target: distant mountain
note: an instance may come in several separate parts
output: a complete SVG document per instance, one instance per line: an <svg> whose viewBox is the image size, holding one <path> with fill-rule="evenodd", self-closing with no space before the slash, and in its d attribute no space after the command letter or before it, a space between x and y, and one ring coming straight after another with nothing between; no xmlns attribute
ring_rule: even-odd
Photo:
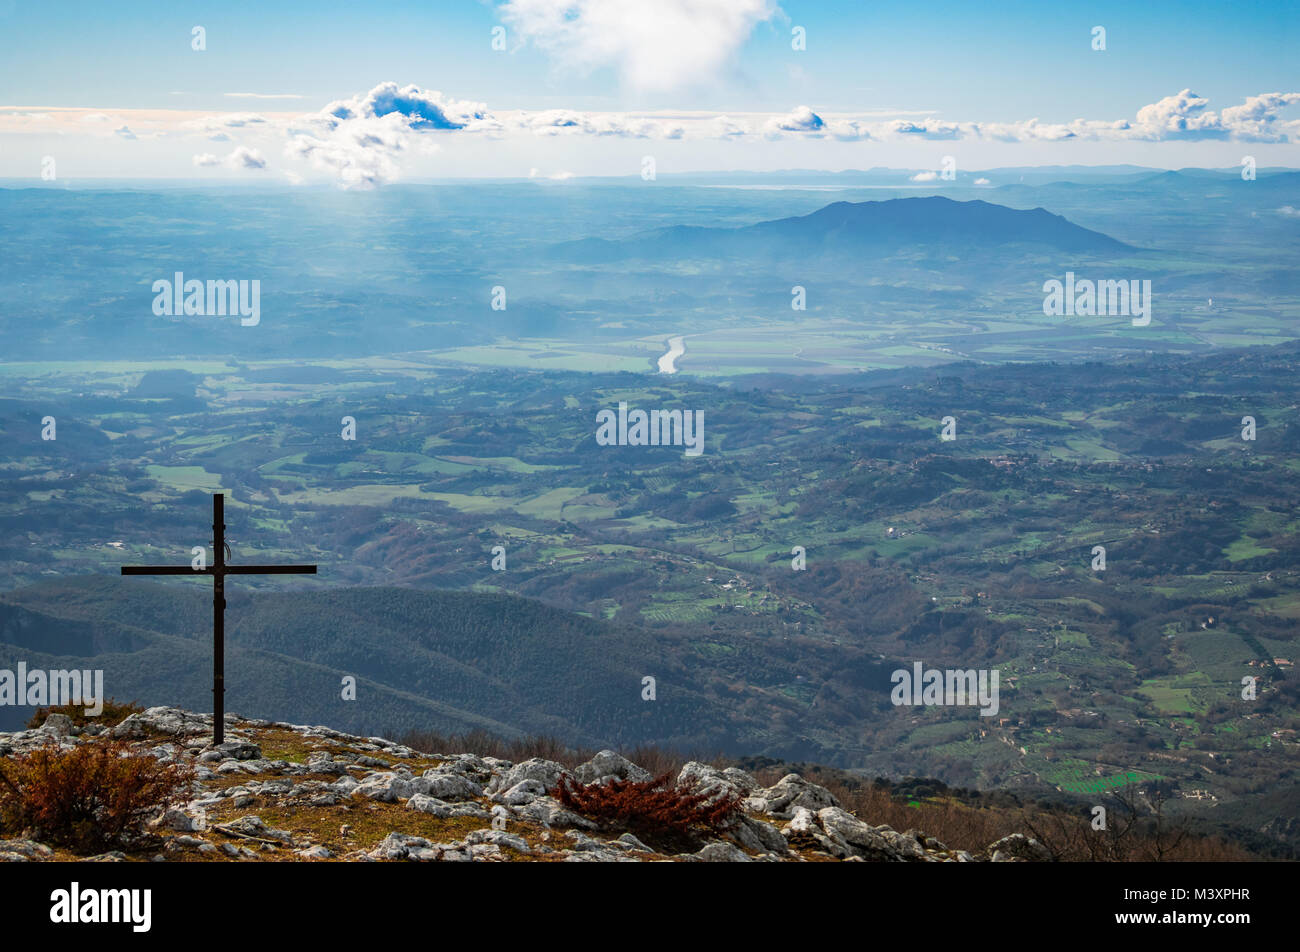
<svg viewBox="0 0 1300 952"><path fill-rule="evenodd" d="M1140 187L1150 187L1159 186L1172 189L1200 190L1207 185L1225 185L1242 188L1290 191L1295 198L1300 199L1300 171L1263 169L1257 170L1255 179L1246 180L1241 177L1241 169L1224 170L1182 169L1162 172L1142 178L1131 184Z"/></svg>
<svg viewBox="0 0 1300 952"><path fill-rule="evenodd" d="M978 200L961 202L938 196L869 202L836 202L808 215L774 220L739 228L671 226L619 241L591 238L553 246L555 258L588 264L629 259L667 259L689 257L756 257L870 253L874 255L928 247L951 252L987 252L1012 245L1077 253L1109 253L1131 250L1129 246L1097 231L1088 230L1044 209L1019 210Z"/></svg>

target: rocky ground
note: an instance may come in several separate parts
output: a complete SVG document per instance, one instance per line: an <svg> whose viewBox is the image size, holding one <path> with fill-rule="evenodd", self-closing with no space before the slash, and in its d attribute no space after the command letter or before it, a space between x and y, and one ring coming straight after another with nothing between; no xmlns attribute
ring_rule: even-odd
<svg viewBox="0 0 1300 952"><path fill-rule="evenodd" d="M84 858L29 839L0 840L0 860L199 861L770 861L970 862L1035 861L1049 858L1040 843L1015 833L976 853L952 849L920 832L873 825L841 808L829 791L792 773L766 788L744 771L692 762L683 766L678 780L697 789L737 791L743 798L743 817L722 837L688 853L661 854L629 833L603 833L591 819L568 811L552 795L562 773L584 783L650 779L646 771L611 751L603 751L571 772L556 762L536 758L518 763L470 754L420 753L385 739L356 737L323 727L307 727L227 716L226 743L212 746L212 716L156 706L110 727L77 728L66 716L52 713L41 728L0 735L0 759L46 743L72 745L105 732L168 762L189 763L197 770L189 801L154 818L149 838L133 849Z"/></svg>

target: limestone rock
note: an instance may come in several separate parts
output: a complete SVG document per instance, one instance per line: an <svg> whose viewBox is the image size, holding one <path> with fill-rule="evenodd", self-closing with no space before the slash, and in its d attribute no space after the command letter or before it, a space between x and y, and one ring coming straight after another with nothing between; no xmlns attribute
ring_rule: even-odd
<svg viewBox="0 0 1300 952"><path fill-rule="evenodd" d="M604 782L613 779L642 782L652 779L648 771L632 763L612 750L602 750L590 760L577 767L574 772L575 777L582 783Z"/></svg>
<svg viewBox="0 0 1300 952"><path fill-rule="evenodd" d="M558 763L540 758L533 758L512 766L503 773L494 774L487 788L489 794L508 789L525 780L535 780L541 783L544 789L548 791L555 789L561 776L570 774L568 770Z"/></svg>
<svg viewBox="0 0 1300 952"><path fill-rule="evenodd" d="M1035 839L1027 837L1020 833L1013 833L985 847L993 862L1048 862L1052 861L1052 855L1048 849Z"/></svg>

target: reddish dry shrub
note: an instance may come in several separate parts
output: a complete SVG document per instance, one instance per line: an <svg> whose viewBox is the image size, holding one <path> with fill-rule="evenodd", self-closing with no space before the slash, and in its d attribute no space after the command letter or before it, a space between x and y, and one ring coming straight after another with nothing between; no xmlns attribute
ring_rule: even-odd
<svg viewBox="0 0 1300 952"><path fill-rule="evenodd" d="M469 752L484 757L490 756L517 763L535 757L553 761L572 769L592 758L597 752L595 748L572 747L551 736L540 735L506 740L479 728L459 735L421 729L417 730L392 730L382 736L394 736L403 744L416 751L451 753ZM642 744L631 750L618 750L628 759L654 775L671 772L675 775L690 760L718 767L733 766L735 761L718 753L706 751L685 752Z"/></svg>
<svg viewBox="0 0 1300 952"><path fill-rule="evenodd" d="M97 740L66 749L53 744L9 759L0 765L0 830L23 833L79 851L98 851L110 845L127 845L142 833L145 821L158 810L184 797L194 772L187 766L162 764L154 756L133 752L126 742Z"/></svg>
<svg viewBox="0 0 1300 952"><path fill-rule="evenodd" d="M645 781L614 780L604 784L579 784L566 775L561 777L556 793L557 800L566 808L595 820L607 832L630 832L651 847L665 853L689 850L697 847L702 837L723 834L739 815L741 798L739 794L716 791L696 792L691 788L677 784L670 773Z"/></svg>
<svg viewBox="0 0 1300 952"><path fill-rule="evenodd" d="M33 715L26 724L27 728L38 728L42 726L49 715L55 713L67 715L77 727L84 727L89 724L97 724L105 728L115 726L132 714L141 713L146 709L134 702L117 702L111 697L103 702L103 710L99 716L90 716L86 714L84 704L71 704L36 708Z"/></svg>
<svg viewBox="0 0 1300 952"><path fill-rule="evenodd" d="M540 735L506 740L479 728L462 734L447 734L432 730L418 730L395 732L401 743L416 751L451 753L472 753L482 757L493 757L514 762L520 762L535 757L555 761L571 768L593 757L595 750L570 748L555 737Z"/></svg>

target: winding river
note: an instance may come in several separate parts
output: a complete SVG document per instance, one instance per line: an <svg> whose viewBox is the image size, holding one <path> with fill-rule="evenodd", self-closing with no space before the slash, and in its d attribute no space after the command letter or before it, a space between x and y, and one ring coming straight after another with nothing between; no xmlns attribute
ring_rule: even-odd
<svg viewBox="0 0 1300 952"><path fill-rule="evenodd" d="M660 373L672 374L678 372L674 362L685 353L683 336L668 338L669 351L658 359L658 367Z"/></svg>

